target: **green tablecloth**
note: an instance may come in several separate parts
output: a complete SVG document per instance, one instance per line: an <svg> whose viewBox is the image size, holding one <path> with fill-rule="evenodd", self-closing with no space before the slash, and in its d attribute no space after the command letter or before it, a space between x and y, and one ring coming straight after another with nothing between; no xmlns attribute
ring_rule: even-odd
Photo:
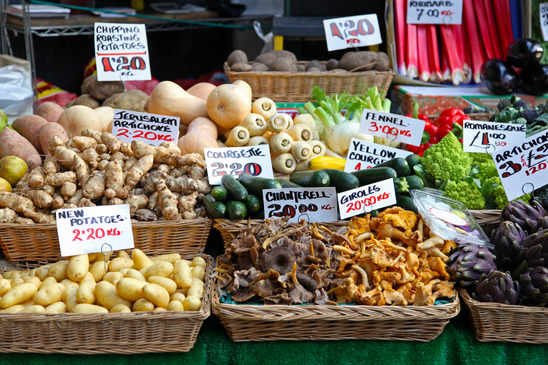
<svg viewBox="0 0 548 365"><path fill-rule="evenodd" d="M232 343L217 317L213 315L204 322L194 347L188 353L169 353L121 355L7 354L2 354L0 345L0 364L45 364L68 365L145 364L149 365L162 364L329 364L466 364L474 365L503 364L548 364L548 345L540 345L505 343L482 343L475 340L465 311L450 321L439 338L427 343L409 342L356 340L332 341L288 341Z"/></svg>

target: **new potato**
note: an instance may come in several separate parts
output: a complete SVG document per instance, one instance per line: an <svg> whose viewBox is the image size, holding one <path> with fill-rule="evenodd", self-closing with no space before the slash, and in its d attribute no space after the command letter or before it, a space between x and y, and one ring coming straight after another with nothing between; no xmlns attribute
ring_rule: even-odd
<svg viewBox="0 0 548 365"><path fill-rule="evenodd" d="M133 249L132 252L132 256L135 268L139 270L146 268L147 268L153 264L153 262L142 250L138 249Z"/></svg>
<svg viewBox="0 0 548 365"><path fill-rule="evenodd" d="M81 303L83 304L77 304L73 309L73 313L109 313L109 311L104 307L98 305L90 304L85 304Z"/></svg>
<svg viewBox="0 0 548 365"><path fill-rule="evenodd" d="M135 311L153 311L155 307L153 303L148 300L144 298L142 298L133 303L132 310Z"/></svg>
<svg viewBox="0 0 548 365"><path fill-rule="evenodd" d="M67 278L67 273L66 273L69 260L61 260L51 265L48 270L48 275L53 277L59 282Z"/></svg>
<svg viewBox="0 0 548 365"><path fill-rule="evenodd" d="M148 282L137 279L128 277L121 278L116 284L116 291L119 296L128 300L135 301L139 299L144 297L144 288Z"/></svg>
<svg viewBox="0 0 548 365"><path fill-rule="evenodd" d="M22 283L5 293L0 300L0 308L4 309L17 304L23 303L31 299L38 290L34 284L28 283Z"/></svg>
<svg viewBox="0 0 548 365"><path fill-rule="evenodd" d="M170 277L174 270L174 266L170 262L164 261L156 261L154 264L146 268L144 275L147 278L153 276Z"/></svg>
<svg viewBox="0 0 548 365"><path fill-rule="evenodd" d="M45 313L65 313L67 310L66 304L64 302L60 301L60 302L53 303L46 307L45 309Z"/></svg>
<svg viewBox="0 0 548 365"><path fill-rule="evenodd" d="M156 305L156 306L166 308L170 300L170 295L167 290L163 287L157 284L150 283L143 286L143 291L144 297Z"/></svg>
<svg viewBox="0 0 548 365"><path fill-rule="evenodd" d="M192 274L191 269L187 261L181 260L175 263L174 267L173 278L179 287L184 288L189 288L192 284Z"/></svg>
<svg viewBox="0 0 548 365"><path fill-rule="evenodd" d="M87 281L88 282L81 283L76 293L76 299L77 303L93 304L96 300L95 290L96 284L93 280L93 282Z"/></svg>
<svg viewBox="0 0 548 365"><path fill-rule="evenodd" d="M60 301L62 297L65 290L65 286L60 283L57 283L44 286L33 295L33 299L36 304L44 306L47 306L56 302Z"/></svg>
<svg viewBox="0 0 548 365"><path fill-rule="evenodd" d="M96 284L95 292L97 300L101 305L109 310L116 304L123 304L129 307L131 306L131 302L128 300L121 297L117 294L116 287L108 281L102 281Z"/></svg>
<svg viewBox="0 0 548 365"><path fill-rule="evenodd" d="M86 275L89 271L89 259L87 254L83 254L81 255L72 256L70 259L66 269L68 278L76 282L82 280Z"/></svg>
<svg viewBox="0 0 548 365"><path fill-rule="evenodd" d="M157 284L163 287L167 290L170 295L174 294L177 289L177 285L175 281L169 278L158 276L151 276L148 278L148 282L151 283Z"/></svg>

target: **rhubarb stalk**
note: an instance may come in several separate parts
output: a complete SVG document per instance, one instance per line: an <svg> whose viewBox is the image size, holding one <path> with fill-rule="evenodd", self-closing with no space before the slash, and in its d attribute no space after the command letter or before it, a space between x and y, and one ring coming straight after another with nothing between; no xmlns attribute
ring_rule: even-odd
<svg viewBox="0 0 548 365"><path fill-rule="evenodd" d="M510 5L510 0L497 0L496 7L500 7L502 10L503 25L503 29L506 34L506 43L503 49L503 52L506 52L507 47L514 42L511 14Z"/></svg>
<svg viewBox="0 0 548 365"><path fill-rule="evenodd" d="M436 83L442 82L442 76L440 66L440 60L439 47L437 33L437 29L435 25L429 24L430 25L425 25L427 34L428 47L429 63L431 73L430 77L430 81Z"/></svg>
<svg viewBox="0 0 548 365"><path fill-rule="evenodd" d="M492 48L495 54L495 58L504 58L504 51L501 46L499 39L499 34L502 30L497 29L496 22L494 18L494 9L492 5L492 0L482 0L484 13L485 16L482 18L478 18L487 25L488 31L487 33L483 33L483 37L490 37L493 48ZM475 0L479 2L481 1Z"/></svg>
<svg viewBox="0 0 548 365"><path fill-rule="evenodd" d="M417 51L418 57L419 79L422 81L426 82L430 80L430 70L428 52L428 47L427 30L426 25L420 24L417 27Z"/></svg>
<svg viewBox="0 0 548 365"><path fill-rule="evenodd" d="M463 0L463 23L465 36L468 40L467 45L468 46L465 51L470 58L470 65L472 73L472 79L477 84L481 84L481 67L484 62L485 61L479 36L476 22L476 18L474 14L474 7L473 2L476 0Z"/></svg>
<svg viewBox="0 0 548 365"><path fill-rule="evenodd" d="M405 60L407 51L405 46L406 42L405 34L406 14L406 0L394 0L393 4L394 16L395 42L396 54L397 70L400 75L406 76L407 72L406 64Z"/></svg>
<svg viewBox="0 0 548 365"><path fill-rule="evenodd" d="M472 72L468 60L466 53L464 40L463 29L462 25L451 25L453 33L455 37L456 46L456 50L462 63L462 69L464 73L465 77L465 83L470 83L472 76Z"/></svg>
<svg viewBox="0 0 548 365"><path fill-rule="evenodd" d="M452 83L456 86L464 82L465 81L465 77L462 66L463 66L463 62L457 48L456 42L456 38L454 34L453 29L451 25L440 25L440 28L444 46L444 56L447 60L447 62L451 72L451 79Z"/></svg>
<svg viewBox="0 0 548 365"><path fill-rule="evenodd" d="M472 3L473 3L477 21L479 28L479 32L482 36L484 46L483 48L485 52L485 60L496 58L495 48L492 43L491 37L488 35L491 31L486 21L485 22L486 16L484 9L482 0L473 0Z"/></svg>
<svg viewBox="0 0 548 365"><path fill-rule="evenodd" d="M406 24L406 56L407 76L411 78L417 78L419 75L417 64L418 59L417 46L417 26L414 24Z"/></svg>

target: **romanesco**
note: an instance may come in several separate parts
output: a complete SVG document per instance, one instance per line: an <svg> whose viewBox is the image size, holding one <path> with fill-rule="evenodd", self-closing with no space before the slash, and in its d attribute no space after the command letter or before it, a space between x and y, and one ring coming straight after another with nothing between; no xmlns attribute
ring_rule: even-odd
<svg viewBox="0 0 548 365"><path fill-rule="evenodd" d="M493 160L491 159L490 159L480 163L477 167L477 174L474 175L474 177L479 179L482 184L483 184L483 182L493 177L497 177L499 176L497 171L496 166Z"/></svg>
<svg viewBox="0 0 548 365"><path fill-rule="evenodd" d="M490 154L486 153L471 153L472 159L472 165L474 166L478 165L483 162L488 161L488 160L491 161L493 160Z"/></svg>
<svg viewBox="0 0 548 365"><path fill-rule="evenodd" d="M485 201L479 188L472 178L466 178L464 179L447 181L443 190L444 196L462 202L469 209L476 209L474 210L484 209L485 205Z"/></svg>
<svg viewBox="0 0 548 365"><path fill-rule="evenodd" d="M495 175L485 180L482 184L481 192L486 202L485 209L502 209L508 204L508 200L504 188L498 175ZM516 199L522 200L526 202L529 202L531 198L531 194L526 194Z"/></svg>
<svg viewBox="0 0 548 365"><path fill-rule="evenodd" d="M444 181L453 180L458 180L469 175L471 169L472 159L469 153L463 151L463 146L453 133L449 133L437 143L426 149L421 159L421 163L427 173Z"/></svg>

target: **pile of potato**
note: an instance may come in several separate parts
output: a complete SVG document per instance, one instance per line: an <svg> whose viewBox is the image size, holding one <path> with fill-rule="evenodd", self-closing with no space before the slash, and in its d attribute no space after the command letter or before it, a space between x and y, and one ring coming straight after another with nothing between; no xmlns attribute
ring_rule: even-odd
<svg viewBox="0 0 548 365"><path fill-rule="evenodd" d="M0 313L108 313L146 311L198 311L201 307L205 286L204 281L207 263L204 258L197 256L190 260L183 259L176 253L150 257L138 249L133 249L131 256L125 251L119 251L114 259L101 253L78 255L30 270L15 270L4 272L0 277Z"/></svg>

